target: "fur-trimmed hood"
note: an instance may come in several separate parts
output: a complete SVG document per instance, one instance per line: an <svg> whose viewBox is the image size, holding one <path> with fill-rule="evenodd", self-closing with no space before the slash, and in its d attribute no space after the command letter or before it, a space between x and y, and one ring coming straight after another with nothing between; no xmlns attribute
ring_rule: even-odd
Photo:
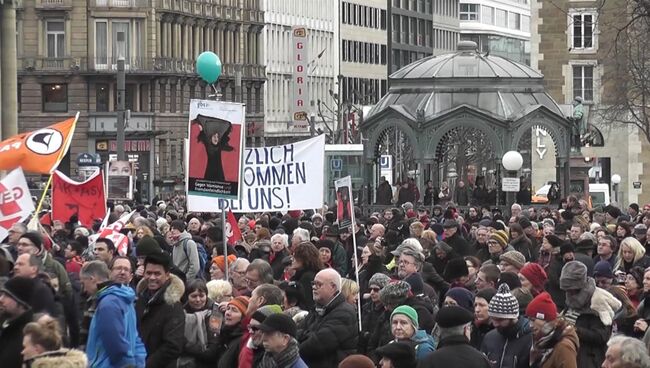
<svg viewBox="0 0 650 368"><path fill-rule="evenodd" d="M166 304L172 305L180 301L185 291L185 287L183 281L178 277L170 273L170 278L168 284L162 287L165 288L163 298ZM137 294L140 295L147 290L148 281L144 277L138 284L136 288Z"/></svg>
<svg viewBox="0 0 650 368"><path fill-rule="evenodd" d="M621 307L622 303L606 290L596 287L591 299L591 309L595 311L598 315L600 319L605 326L612 326L613 318L616 313Z"/></svg>
<svg viewBox="0 0 650 368"><path fill-rule="evenodd" d="M87 358L84 352L74 349L62 349L55 351L47 352L36 357L26 363L26 366L30 368L86 368L88 364Z"/></svg>

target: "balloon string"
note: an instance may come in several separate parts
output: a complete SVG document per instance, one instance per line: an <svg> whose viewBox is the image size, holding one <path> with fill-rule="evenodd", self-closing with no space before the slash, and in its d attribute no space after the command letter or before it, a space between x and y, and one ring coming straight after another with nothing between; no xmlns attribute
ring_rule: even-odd
<svg viewBox="0 0 650 368"><path fill-rule="evenodd" d="M214 92L214 96L215 100L219 100L220 96L219 91L217 89L216 85L213 83L214 84L210 84Z"/></svg>

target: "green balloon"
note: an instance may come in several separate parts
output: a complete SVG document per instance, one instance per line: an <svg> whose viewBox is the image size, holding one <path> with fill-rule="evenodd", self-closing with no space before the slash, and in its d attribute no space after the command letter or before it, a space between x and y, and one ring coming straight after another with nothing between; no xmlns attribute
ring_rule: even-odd
<svg viewBox="0 0 650 368"><path fill-rule="evenodd" d="M216 82L220 76L222 71L222 64L218 56L214 53L210 51L206 51L201 53L198 57L196 61L196 70L200 77L207 83L212 84Z"/></svg>

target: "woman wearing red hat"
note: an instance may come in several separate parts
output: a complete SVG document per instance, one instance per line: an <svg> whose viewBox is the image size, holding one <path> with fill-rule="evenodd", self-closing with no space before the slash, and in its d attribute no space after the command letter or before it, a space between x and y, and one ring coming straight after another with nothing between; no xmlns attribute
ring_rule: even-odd
<svg viewBox="0 0 650 368"><path fill-rule="evenodd" d="M545 290L544 287L548 278L546 273L543 268L539 264L535 263L527 263L519 272L519 279L521 283L523 288L527 289L534 297L536 296Z"/></svg>
<svg viewBox="0 0 650 368"><path fill-rule="evenodd" d="M557 307L553 302L550 295L546 292L542 292L531 301L526 309L526 315L530 320L533 333L533 344L530 355L530 367L553 368L559 367L566 368L577 368L577 363L576 358L579 345L579 340L574 327L562 320L557 318Z"/></svg>

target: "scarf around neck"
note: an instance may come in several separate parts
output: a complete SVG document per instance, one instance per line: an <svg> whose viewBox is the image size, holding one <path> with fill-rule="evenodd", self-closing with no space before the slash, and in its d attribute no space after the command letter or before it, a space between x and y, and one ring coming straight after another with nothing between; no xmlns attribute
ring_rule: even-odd
<svg viewBox="0 0 650 368"><path fill-rule="evenodd" d="M572 328L563 321L559 319L557 326L548 334L542 337L532 345L530 356L531 367L541 367L551 355L555 347L565 334L565 332Z"/></svg>
<svg viewBox="0 0 650 368"><path fill-rule="evenodd" d="M259 368L288 368L292 366L299 358L299 347L297 341L293 337L289 343L286 349L280 353L265 352L261 362L259 365Z"/></svg>
<svg viewBox="0 0 650 368"><path fill-rule="evenodd" d="M566 306L570 309L580 312L583 312L589 310L591 306L591 298L596 289L595 280L591 277L589 277L586 286L580 290L577 294L572 295L566 294Z"/></svg>

